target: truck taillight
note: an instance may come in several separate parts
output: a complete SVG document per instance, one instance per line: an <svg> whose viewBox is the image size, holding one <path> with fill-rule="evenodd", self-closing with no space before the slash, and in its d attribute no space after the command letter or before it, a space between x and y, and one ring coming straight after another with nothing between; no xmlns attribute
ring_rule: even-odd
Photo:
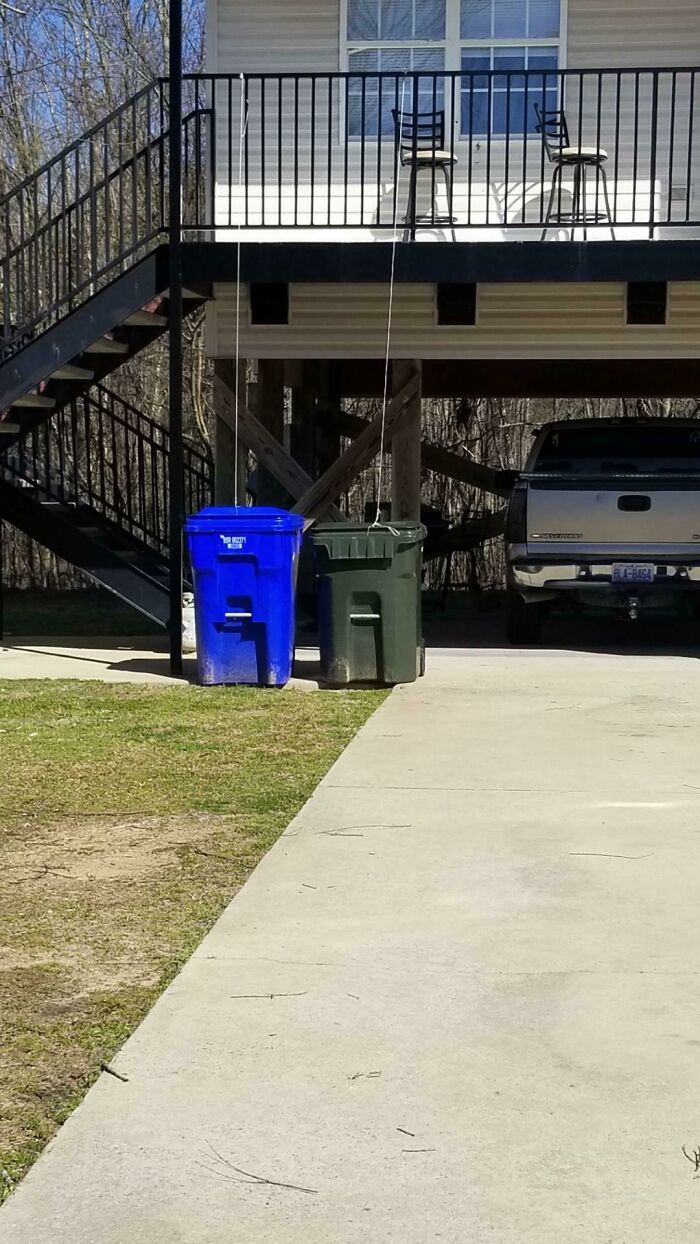
<svg viewBox="0 0 700 1244"><path fill-rule="evenodd" d="M515 488L509 504L505 528L505 537L507 544L527 544L527 490L524 486Z"/></svg>

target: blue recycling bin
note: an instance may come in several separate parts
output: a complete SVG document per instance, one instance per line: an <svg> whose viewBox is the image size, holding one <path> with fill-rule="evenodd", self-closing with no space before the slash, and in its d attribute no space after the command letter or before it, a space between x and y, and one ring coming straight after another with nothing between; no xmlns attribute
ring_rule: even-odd
<svg viewBox="0 0 700 1244"><path fill-rule="evenodd" d="M289 680L293 667L296 575L304 518L278 508L238 507L208 507L187 519L185 526L193 577L199 682L204 685L227 684L249 684L263 686L282 686Z"/></svg>

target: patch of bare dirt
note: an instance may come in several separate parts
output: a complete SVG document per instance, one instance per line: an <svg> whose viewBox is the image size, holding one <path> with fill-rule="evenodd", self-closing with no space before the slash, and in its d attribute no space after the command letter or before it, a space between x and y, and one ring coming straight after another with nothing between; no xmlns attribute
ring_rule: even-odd
<svg viewBox="0 0 700 1244"><path fill-rule="evenodd" d="M3 850L3 876L0 885L30 885L51 880L52 884L149 878L156 874L165 874L176 858L179 848L201 849L212 834L230 826L230 818L201 814L182 816L151 816L121 821L106 817L76 821L69 824L46 827L35 826L29 839L17 838Z"/></svg>

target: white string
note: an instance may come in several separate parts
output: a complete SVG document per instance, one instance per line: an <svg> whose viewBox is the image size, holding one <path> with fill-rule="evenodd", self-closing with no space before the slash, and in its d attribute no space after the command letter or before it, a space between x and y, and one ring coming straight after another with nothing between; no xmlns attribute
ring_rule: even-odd
<svg viewBox="0 0 700 1244"><path fill-rule="evenodd" d="M400 149L403 129L406 80L405 75L402 84L397 137L397 146L396 181L394 198L393 229L387 322L387 326L380 440L376 486L377 496L376 512L373 526L379 525L381 520L381 495L383 480L383 465L385 438L386 410L387 406L392 325L396 250L397 244L397 225L401 169Z"/></svg>
<svg viewBox="0 0 700 1244"><path fill-rule="evenodd" d="M239 376L240 358L239 341L240 337L241 243L242 216L241 195L243 179L243 157L244 141L248 125L249 111L245 98L245 79L243 73L239 74L241 90L240 107L238 182L237 268L235 324L234 405L234 505L238 507L238 488L239 478L238 465L239 443Z"/></svg>

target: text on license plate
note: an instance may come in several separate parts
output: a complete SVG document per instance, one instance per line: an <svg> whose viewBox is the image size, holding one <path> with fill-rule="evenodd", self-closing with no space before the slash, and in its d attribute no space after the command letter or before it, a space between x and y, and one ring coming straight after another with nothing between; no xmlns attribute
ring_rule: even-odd
<svg viewBox="0 0 700 1244"><path fill-rule="evenodd" d="M612 583L654 583L655 569L653 564L612 563Z"/></svg>

